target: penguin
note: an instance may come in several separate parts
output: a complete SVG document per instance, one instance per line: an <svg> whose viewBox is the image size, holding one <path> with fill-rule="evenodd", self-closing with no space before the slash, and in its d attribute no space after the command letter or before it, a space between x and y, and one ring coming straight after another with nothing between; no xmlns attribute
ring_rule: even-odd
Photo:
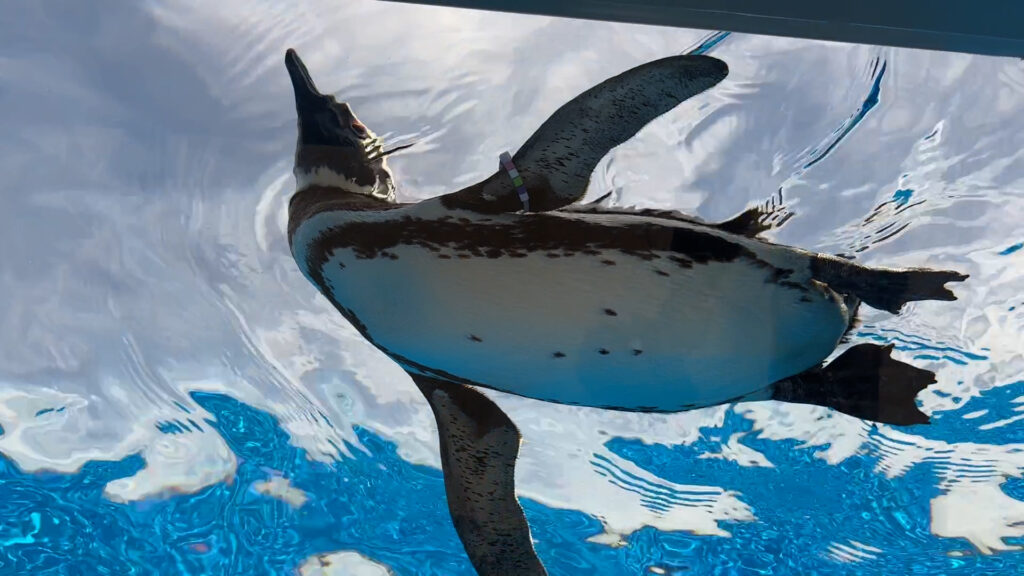
<svg viewBox="0 0 1024 576"><path fill-rule="evenodd" d="M446 493L453 523L471 562L480 575L546 575L515 493L514 472L521 436L514 422L479 389L492 389L549 402L640 412L675 412L740 401L770 400L823 406L871 421L899 425L923 424L929 420L916 406L915 396L935 380L934 374L891 358L892 347L859 343L825 364L855 324L861 304L896 314L908 301L957 299L945 284L968 278L957 271L866 267L847 259L773 243L759 237L766 227L761 209L753 208L725 222L713 223L673 211L611 208L600 202L580 204L596 164L653 120L722 81L729 74L726 62L706 55L677 55L639 65L588 89L555 111L515 153L501 156L495 174L461 190L413 203L398 203L386 149L346 103L318 90L298 53L289 48L284 59L294 91L298 130L294 169L297 190L290 199L287 232L291 252L300 271L367 340L405 370L426 399L436 419Z"/></svg>

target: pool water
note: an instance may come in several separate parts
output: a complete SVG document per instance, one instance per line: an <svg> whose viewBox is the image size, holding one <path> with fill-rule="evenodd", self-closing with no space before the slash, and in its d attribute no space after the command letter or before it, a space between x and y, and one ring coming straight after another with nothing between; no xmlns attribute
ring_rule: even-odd
<svg viewBox="0 0 1024 576"><path fill-rule="evenodd" d="M447 512L432 414L407 375L360 338L300 274L288 253L285 232L295 134L294 104L282 57L287 46L299 49L322 89L350 102L359 118L391 144L417 142L391 159L401 200L416 201L472 184L494 171L499 153L516 149L553 110L583 89L643 61L697 49L728 61L731 75L718 87L678 107L609 155L596 169L587 199L611 192L614 204L674 208L711 220L725 219L756 203L775 206L774 241L881 265L956 269L972 276L957 287L958 301L913 303L897 316L866 309L852 342L893 343L899 359L936 372L937 382L917 398L932 423L904 428L871 424L821 408L768 402L723 406L672 415L634 414L555 405L489 392L524 433L516 484L540 555L552 575L585 574L1017 574L1024 571L1024 88L1022 60L423 7L366 0L222 3L157 0L103 8L60 2L9 4L0 8L0 186L6 205L0 216L0 520L0 574L255 574L473 575Z"/></svg>

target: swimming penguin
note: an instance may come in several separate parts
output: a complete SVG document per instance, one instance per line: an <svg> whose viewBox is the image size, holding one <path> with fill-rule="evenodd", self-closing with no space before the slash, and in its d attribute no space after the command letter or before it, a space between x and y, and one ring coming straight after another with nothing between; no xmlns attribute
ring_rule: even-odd
<svg viewBox="0 0 1024 576"><path fill-rule="evenodd" d="M297 190L290 201L287 233L292 254L300 270L362 335L407 372L429 402L437 422L446 493L453 522L472 564L482 576L547 574L533 547L529 528L514 491L514 469L521 437L513 421L475 387L489 388L546 401L632 411L673 412L744 400L773 400L826 406L871 421L903 425L928 422L913 400L918 392L935 380L933 374L890 358L891 348L860 343L823 367L853 324L860 303L896 314L907 301L956 299L944 285L968 278L954 271L871 268L840 258L775 244L757 237L764 229L756 208L723 223L709 223L676 212L622 209L578 204L600 159L653 120L727 77L727 64L710 56L675 56L643 64L587 90L554 112L514 155L503 156L493 176L459 191L411 204L397 203L386 152L375 134L357 119L349 105L319 92L295 50L287 50L285 61L293 85L299 125L294 170Z"/></svg>

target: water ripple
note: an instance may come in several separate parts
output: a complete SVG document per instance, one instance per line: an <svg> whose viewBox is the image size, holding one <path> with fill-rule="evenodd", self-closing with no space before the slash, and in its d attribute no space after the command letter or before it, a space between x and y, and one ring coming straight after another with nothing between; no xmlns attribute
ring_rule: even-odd
<svg viewBox="0 0 1024 576"><path fill-rule="evenodd" d="M810 158L803 164L802 169L807 170L822 161L838 147L842 142L864 119L868 114L880 101L881 87L888 63L885 59L874 59L872 66L872 83L868 93L858 110L838 128L832 133L830 141L818 145L809 152Z"/></svg>
<svg viewBox="0 0 1024 576"><path fill-rule="evenodd" d="M904 430L876 426L815 407L752 403L675 415L638 415L547 405L495 394L525 434L517 485L540 552L554 574L685 574L1016 573L1021 567L1023 481L1024 270L1018 265L1024 204L1024 68L1016 60L468 11L368 1L228 2L157 0L99 12L69 4L57 13L29 3L4 5L0 33L7 49L0 65L0 173L7 203L0 219L0 290L5 296L0 322L0 573L81 574L219 573L280 574L351 555L401 574L470 574L445 508L432 415L407 377L358 336L296 271L284 235L294 140L294 102L279 60L286 46L299 47L323 88L351 102L361 119L390 142L419 142L392 162L402 199L426 198L464 186L493 171L497 152L516 147L565 99L615 72L687 48L727 59L731 77L647 127L600 163L588 195L614 191L614 203L677 209L720 220L755 204L772 207L772 239L883 265L948 267L971 273L954 302L912 304L898 317L866 309L854 340L895 344L899 359L936 371L938 381L917 398L933 423Z"/></svg>

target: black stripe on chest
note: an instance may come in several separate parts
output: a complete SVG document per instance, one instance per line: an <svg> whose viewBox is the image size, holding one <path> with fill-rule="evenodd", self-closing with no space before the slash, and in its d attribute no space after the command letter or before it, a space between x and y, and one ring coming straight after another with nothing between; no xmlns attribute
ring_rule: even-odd
<svg viewBox="0 0 1024 576"><path fill-rule="evenodd" d="M615 265L616 254L648 261L658 276L669 276L672 267L689 268L714 262L727 263L740 261L765 270L765 282L804 292L810 290L805 284L788 280L795 271L777 267L759 258L756 253L741 244L718 235L689 227L670 226L648 221L609 224L547 214L532 214L509 221L486 218L473 219L447 215L433 220L404 216L382 221L352 221L327 229L313 240L306 251L306 266L313 281L338 310L350 321L363 336L372 342L368 329L351 309L336 301L325 277L324 268L337 250L351 250L357 260L376 259L401 260L395 249L403 247L418 247L433 253L440 259L519 258L538 253L550 258L600 255L602 264ZM292 233L302 222L293 211L290 226ZM312 215L326 210L309 211ZM651 281L638 277L637 282Z"/></svg>
<svg viewBox="0 0 1024 576"><path fill-rule="evenodd" d="M351 249L357 259L394 258L394 249L404 246L417 246L440 255L460 255L478 258L521 258L533 253L564 257L618 253L648 261L667 258L682 266L715 262L726 263L743 259L762 266L770 266L748 248L718 235L687 227L666 226L650 222L636 222L609 224L542 214L531 214L512 221L445 216L429 220L408 216L377 222L354 221L339 225L326 231L313 241L309 251L311 265L322 265L334 250Z"/></svg>
<svg viewBox="0 0 1024 576"><path fill-rule="evenodd" d="M294 194L289 202L289 212L287 232L290 247L297 229L305 222L317 215L330 212L383 212L401 208L408 205L388 202L384 200L358 193L342 191L332 187L320 186L310 186Z"/></svg>

